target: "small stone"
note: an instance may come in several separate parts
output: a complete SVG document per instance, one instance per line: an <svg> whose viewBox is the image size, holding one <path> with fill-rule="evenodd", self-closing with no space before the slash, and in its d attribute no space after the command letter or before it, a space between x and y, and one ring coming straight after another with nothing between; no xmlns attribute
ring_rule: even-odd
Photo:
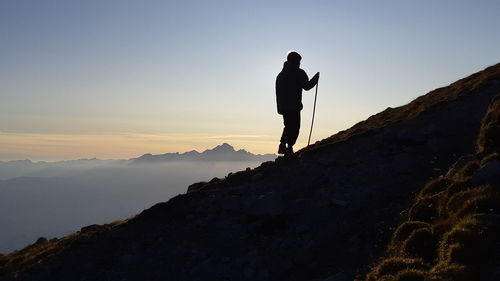
<svg viewBox="0 0 500 281"><path fill-rule="evenodd" d="M37 239L35 243L37 245L42 245L48 243L48 239L44 237L41 237Z"/></svg>
<svg viewBox="0 0 500 281"><path fill-rule="evenodd" d="M211 184L217 183L221 182L221 179L217 178L219 177L214 177L213 179L208 182Z"/></svg>
<svg viewBox="0 0 500 281"><path fill-rule="evenodd" d="M260 166L260 168L265 169L271 168L274 164L274 161L266 161L268 162L263 162Z"/></svg>
<svg viewBox="0 0 500 281"><path fill-rule="evenodd" d="M81 228L80 232L82 233L93 232L98 232L103 231L108 229L109 227L104 225L92 224L93 225L86 226L82 228Z"/></svg>
<svg viewBox="0 0 500 281"><path fill-rule="evenodd" d="M198 183L194 183L188 186L187 193L188 193L200 190L202 188L206 185L207 185L207 182L196 182Z"/></svg>

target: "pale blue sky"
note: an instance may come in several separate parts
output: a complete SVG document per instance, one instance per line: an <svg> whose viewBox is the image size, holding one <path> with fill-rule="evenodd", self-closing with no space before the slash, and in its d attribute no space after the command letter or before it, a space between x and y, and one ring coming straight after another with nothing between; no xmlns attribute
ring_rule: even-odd
<svg viewBox="0 0 500 281"><path fill-rule="evenodd" d="M295 50L303 54L302 67L311 76L317 71L321 72L314 139L319 140L346 128L388 107L402 105L421 95L500 61L500 1L487 0L471 1L432 0L410 1L399 0L389 1L174 1L124 0L106 1L0 0L0 160L27 158L50 160L86 157L132 157L146 152L159 153L195 149L202 150L224 141L255 152L275 152L281 131L282 121L275 108L274 81L288 50ZM299 147L306 143L314 92L304 94L304 109Z"/></svg>

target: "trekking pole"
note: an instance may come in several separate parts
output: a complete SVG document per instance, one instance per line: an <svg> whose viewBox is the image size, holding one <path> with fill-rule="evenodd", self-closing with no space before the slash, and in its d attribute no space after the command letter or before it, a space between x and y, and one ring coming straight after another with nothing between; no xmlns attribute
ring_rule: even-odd
<svg viewBox="0 0 500 281"><path fill-rule="evenodd" d="M316 104L318 89L319 79L316 85L315 93L314 104L312 118L311 126L310 131L307 147L308 146L310 145L310 143L312 132L314 122L315 112Z"/></svg>

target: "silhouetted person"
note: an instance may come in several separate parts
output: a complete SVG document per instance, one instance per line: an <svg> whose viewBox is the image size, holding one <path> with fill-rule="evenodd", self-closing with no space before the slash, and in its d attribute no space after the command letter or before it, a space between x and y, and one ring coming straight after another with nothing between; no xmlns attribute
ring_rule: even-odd
<svg viewBox="0 0 500 281"><path fill-rule="evenodd" d="M285 154L285 156L289 156L293 154L293 146L298 138L300 126L300 112L303 108L302 101L302 89L309 90L317 84L319 77L319 73L318 71L310 81L305 71L300 68L301 56L296 52L289 52L287 56L287 60L284 64L282 71L278 75L276 81L276 90L277 110L279 114L283 115L284 127L278 151L279 154Z"/></svg>

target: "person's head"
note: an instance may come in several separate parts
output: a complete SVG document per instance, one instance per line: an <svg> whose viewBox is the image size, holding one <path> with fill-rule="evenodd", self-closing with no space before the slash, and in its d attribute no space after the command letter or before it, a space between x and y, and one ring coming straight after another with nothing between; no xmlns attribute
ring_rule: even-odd
<svg viewBox="0 0 500 281"><path fill-rule="evenodd" d="M298 53L294 51L289 51L287 55L287 61L289 65L292 65L298 67L300 66L300 62L302 58Z"/></svg>

